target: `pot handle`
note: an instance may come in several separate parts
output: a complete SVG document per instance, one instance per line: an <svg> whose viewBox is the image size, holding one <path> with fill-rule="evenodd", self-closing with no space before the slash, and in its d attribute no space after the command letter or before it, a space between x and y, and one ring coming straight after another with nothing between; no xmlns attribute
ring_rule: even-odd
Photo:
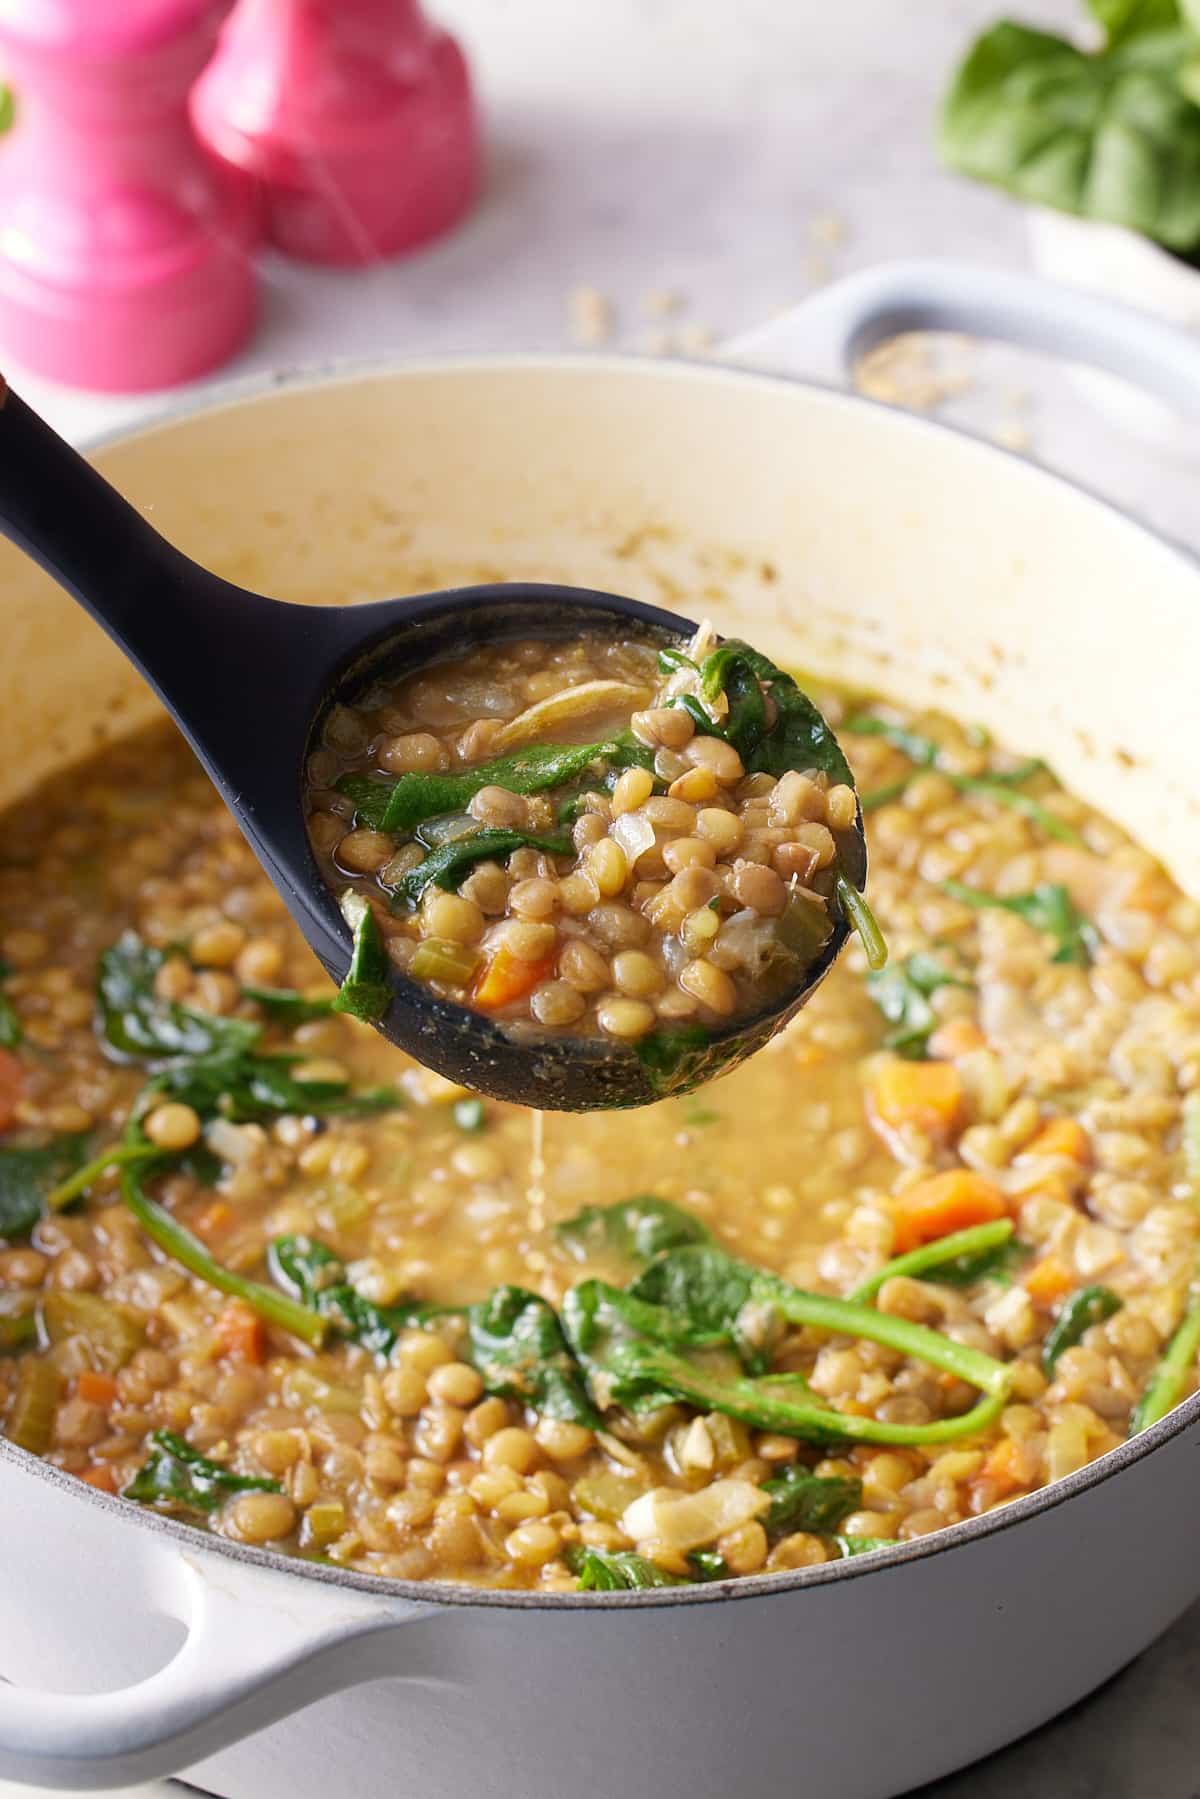
<svg viewBox="0 0 1200 1799"><path fill-rule="evenodd" d="M879 343L908 331L946 330L1002 340L1093 365L1153 393L1177 411L1200 417L1200 340L1133 307L1030 275L936 259L889 263L848 276L813 294L787 313L723 345L722 356L843 386L857 359Z"/></svg>
<svg viewBox="0 0 1200 1799"><path fill-rule="evenodd" d="M103 1692L52 1692L0 1681L0 1777L43 1788L108 1789L177 1773L331 1693L387 1673L422 1675L404 1666L387 1636L402 1625L439 1616L441 1608L404 1602L293 1576L206 1550L198 1532L195 1546L130 1514L125 1503L92 1494L53 1470L42 1481L10 1450L0 1458L0 1540L5 1545L0 1637L8 1646L2 1665L11 1677L22 1636L37 1644L39 1618L56 1607L46 1588L47 1575L59 1581L59 1600L78 1594L80 1616L67 1612L62 1634L86 1622L88 1666L103 1665L105 1614L118 1634L130 1632L130 1618L176 1618L187 1634L173 1658L134 1684Z"/></svg>

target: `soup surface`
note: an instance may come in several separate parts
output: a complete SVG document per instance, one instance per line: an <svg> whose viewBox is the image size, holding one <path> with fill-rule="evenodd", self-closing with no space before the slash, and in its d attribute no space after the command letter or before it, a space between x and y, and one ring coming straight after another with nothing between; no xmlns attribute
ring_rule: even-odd
<svg viewBox="0 0 1200 1799"><path fill-rule="evenodd" d="M329 1011L331 990L188 751L163 727L59 777L0 820L0 1422L10 1438L103 1490L173 1511L226 1536L390 1576L552 1590L706 1579L807 1566L984 1513L1088 1463L1191 1391L1196 1382L1200 1033L1200 911L1138 846L1031 766L946 720L818 695L852 759L868 817L873 902L892 949L889 968L870 977L856 941L796 1022L748 1065L696 1095L621 1115L542 1116L480 1100L409 1063L364 1023Z"/></svg>
<svg viewBox="0 0 1200 1799"><path fill-rule="evenodd" d="M723 644L704 626L686 652L588 632L565 641L525 639L481 646L332 712L308 768L309 833L329 884L359 924L365 897L392 963L439 994L514 1027L639 1042L662 1032L660 1060L681 1024L703 1031L763 1010L798 988L832 933L831 901L840 839L856 825L856 799L836 744L791 680L743 645Z"/></svg>

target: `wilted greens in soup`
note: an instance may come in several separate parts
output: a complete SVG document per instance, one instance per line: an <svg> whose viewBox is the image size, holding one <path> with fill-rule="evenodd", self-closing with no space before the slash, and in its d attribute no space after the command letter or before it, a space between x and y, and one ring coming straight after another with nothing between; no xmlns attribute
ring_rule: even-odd
<svg viewBox="0 0 1200 1799"><path fill-rule="evenodd" d="M589 632L567 642L524 640L476 648L332 714L309 768L310 833L326 875L358 933L359 957L348 1002L363 1016L378 1016L389 1001L389 963L449 998L508 1023L635 1042L684 1026L702 1031L763 1010L797 989L833 932L831 908L842 847L858 816L850 772L824 721L788 676L744 644L720 642L705 628L686 652ZM364 989L362 973L373 962L376 979Z"/></svg>
<svg viewBox="0 0 1200 1799"><path fill-rule="evenodd" d="M942 718L823 699L851 756L869 824L873 899L893 950L889 967L872 973L854 942L814 999L770 1049L700 1094L621 1115L546 1116L482 1100L409 1063L335 997L221 806L178 740L158 730L47 784L0 823L0 1424L10 1439L97 1487L225 1536L383 1575L557 1591L657 1586L804 1567L924 1535L1007 1503L1085 1465L1195 1389L1200 1229L1200 912L1124 834L1060 788L1049 773Z"/></svg>

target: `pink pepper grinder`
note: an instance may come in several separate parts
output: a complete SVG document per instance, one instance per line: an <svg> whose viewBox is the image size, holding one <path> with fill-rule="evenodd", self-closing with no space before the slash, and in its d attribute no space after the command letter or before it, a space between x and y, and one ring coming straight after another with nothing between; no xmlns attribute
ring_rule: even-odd
<svg viewBox="0 0 1200 1799"><path fill-rule="evenodd" d="M226 360L244 342L254 319L254 283L249 254L257 227L245 193L197 142L188 114L189 87L210 53L225 6L221 0L4 0L0 7L0 58L17 94L16 123L0 147L0 348L33 371L78 386L109 391L145 390L185 381Z"/></svg>
<svg viewBox="0 0 1200 1799"><path fill-rule="evenodd" d="M256 184L269 240L294 257L321 263L366 264L394 256L447 230L471 204L478 178L478 130L466 62L454 38L428 23L417 0L239 0L221 34L220 48L193 92L193 118L207 145Z"/></svg>

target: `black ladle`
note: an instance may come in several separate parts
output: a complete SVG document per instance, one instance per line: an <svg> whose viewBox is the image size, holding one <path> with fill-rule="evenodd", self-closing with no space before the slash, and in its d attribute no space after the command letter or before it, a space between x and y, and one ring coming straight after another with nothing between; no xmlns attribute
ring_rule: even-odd
<svg viewBox="0 0 1200 1799"><path fill-rule="evenodd" d="M150 684L184 733L315 953L336 982L345 977L351 936L310 848L302 805L303 768L332 704L351 703L381 676L390 679L487 640L525 635L566 636L610 619L620 631L679 646L696 628L678 616L631 599L564 586L519 583L490 585L352 606L311 607L270 599L222 580L169 545L124 498L0 380L0 531L28 554L91 614ZM697 1085L759 1049L803 1004L835 960L848 935L848 921L834 905L834 930L798 988L761 1015L712 1031L706 1043L673 1061L617 1042L506 1029L484 1015L438 998L423 984L394 973L394 997L379 1029L422 1063L478 1092L529 1106L570 1111L633 1106ZM861 817L838 843L842 870L860 891L865 881L866 859Z"/></svg>

